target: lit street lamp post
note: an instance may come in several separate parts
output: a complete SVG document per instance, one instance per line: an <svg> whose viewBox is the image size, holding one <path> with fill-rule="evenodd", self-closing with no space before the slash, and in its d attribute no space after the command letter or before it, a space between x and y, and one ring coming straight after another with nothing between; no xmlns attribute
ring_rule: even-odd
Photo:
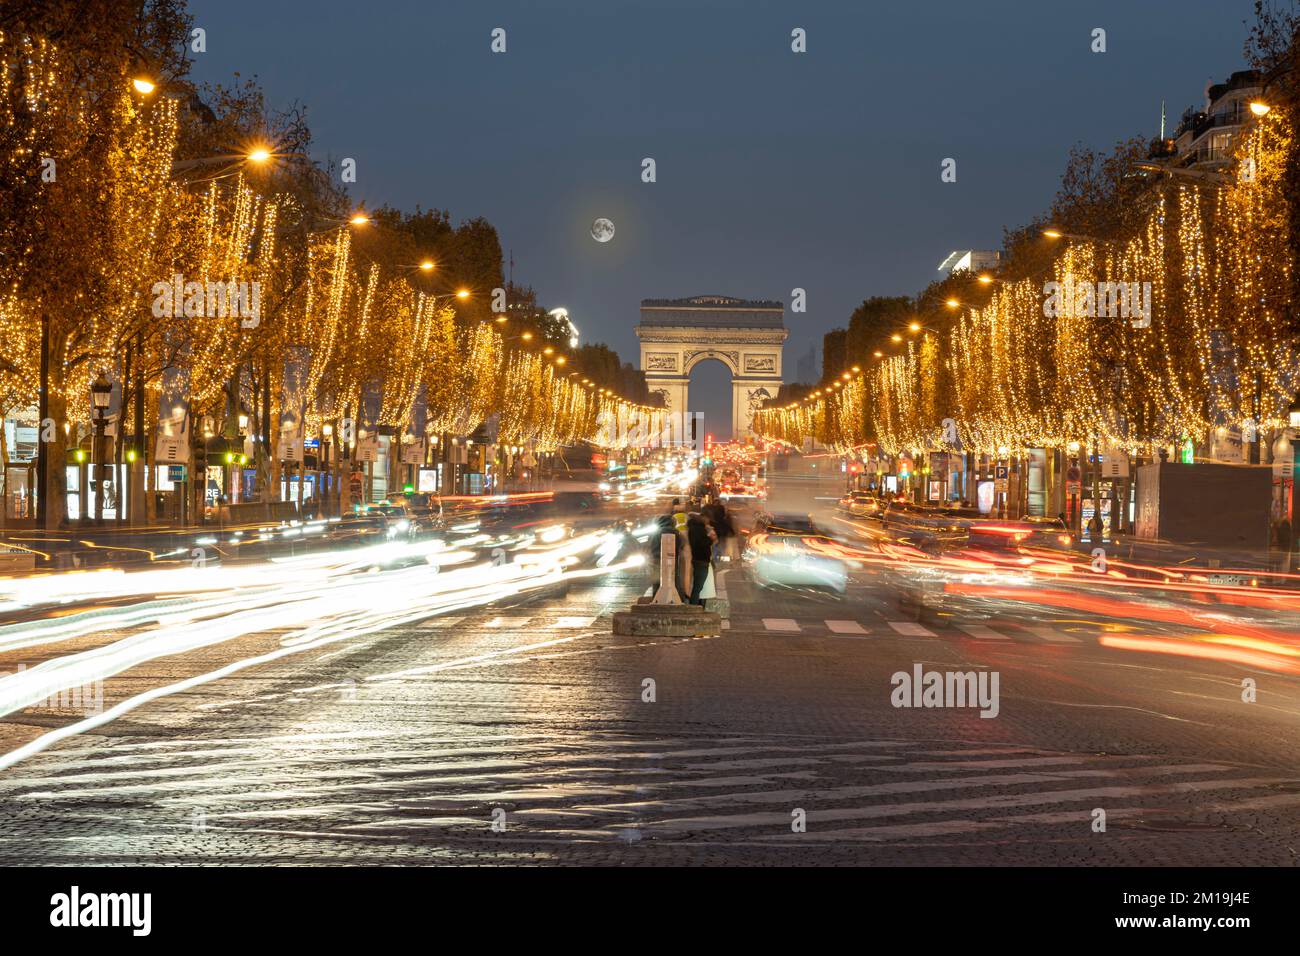
<svg viewBox="0 0 1300 956"><path fill-rule="evenodd" d="M1296 481L1300 478L1300 392L1288 408L1288 417L1291 430L1292 466L1292 483L1290 517L1291 531L1288 552L1295 552L1300 544L1300 532L1297 528L1298 519L1300 519L1300 508L1297 508L1297 494L1300 488Z"/></svg>
<svg viewBox="0 0 1300 956"><path fill-rule="evenodd" d="M321 513L318 517L327 518L332 511L331 504L334 487L331 469L330 454L334 429L331 423L325 423L321 430L322 435L320 443L321 465L321 480L324 486L320 491L319 496Z"/></svg>
<svg viewBox="0 0 1300 956"><path fill-rule="evenodd" d="M103 525L103 504L105 489L103 454L103 441L108 409L111 399L112 386L101 373L91 385L91 405L94 434L92 450L92 468L95 478L95 495L94 520L96 525Z"/></svg>

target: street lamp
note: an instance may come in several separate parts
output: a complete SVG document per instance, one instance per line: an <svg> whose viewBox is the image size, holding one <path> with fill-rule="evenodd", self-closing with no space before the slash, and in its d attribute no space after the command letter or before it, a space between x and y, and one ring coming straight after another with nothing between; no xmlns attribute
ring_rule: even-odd
<svg viewBox="0 0 1300 956"><path fill-rule="evenodd" d="M1297 509L1297 494L1298 490L1297 479L1300 479L1300 392L1295 398L1288 408L1288 420L1291 430L1291 442L1293 459L1292 470L1291 514L1291 540L1288 544L1288 551L1295 551L1300 540L1300 531L1297 531L1297 520L1300 516L1300 509Z"/></svg>
<svg viewBox="0 0 1300 956"><path fill-rule="evenodd" d="M1010 450L1008 446L1002 445L997 448L998 464L995 470L995 490L996 492L999 477L998 473L1002 468L1006 468L1009 476L1009 462ZM997 491L998 507L998 518L1005 518L1010 510L1008 506L1009 488L1009 479L1001 491Z"/></svg>
<svg viewBox="0 0 1300 956"><path fill-rule="evenodd" d="M322 479L324 486L321 490L320 498L321 506L321 517L328 517L332 510L333 484L333 478L330 459L331 455L332 438L334 431L332 423L324 423L321 430L322 439L320 443Z"/></svg>
<svg viewBox="0 0 1300 956"><path fill-rule="evenodd" d="M231 166L236 166L247 162L257 164L269 161L273 155L271 151L264 147L257 147L245 153L221 154L193 159L174 161L170 168L172 174L200 167L227 164Z"/></svg>
<svg viewBox="0 0 1300 956"><path fill-rule="evenodd" d="M92 418L94 429L94 443L92 449L92 467L95 477L95 523L102 526L102 510L105 482L103 477L102 444L107 417L107 412L111 399L112 385L105 378L101 372L94 382L90 385Z"/></svg>

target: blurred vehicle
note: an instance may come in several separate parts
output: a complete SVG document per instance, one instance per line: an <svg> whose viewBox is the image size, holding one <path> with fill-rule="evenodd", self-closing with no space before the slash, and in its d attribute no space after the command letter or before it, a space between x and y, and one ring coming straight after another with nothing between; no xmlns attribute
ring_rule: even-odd
<svg viewBox="0 0 1300 956"><path fill-rule="evenodd" d="M757 514L741 562L760 589L775 585L790 586L825 587L843 595L847 588L847 564L835 554L841 547L817 526L810 515L799 513Z"/></svg>
<svg viewBox="0 0 1300 956"><path fill-rule="evenodd" d="M1035 516L1012 520L972 520L968 526L968 545L975 548L1001 550L1029 547L1045 548L1053 550L1072 550L1074 539L1063 519Z"/></svg>
<svg viewBox="0 0 1300 956"><path fill-rule="evenodd" d="M440 505L436 501L432 504L423 506L413 506L408 508L408 513L413 524L413 530L417 533L426 533L441 530L444 526L443 514Z"/></svg>
<svg viewBox="0 0 1300 956"><path fill-rule="evenodd" d="M882 506L879 499L872 493L864 491L853 491L839 499L839 507L857 517L880 517L882 510Z"/></svg>
<svg viewBox="0 0 1300 956"><path fill-rule="evenodd" d="M899 540L912 544L929 552L966 543L969 522L982 516L977 508L941 507L917 504L906 500L895 499L887 502L881 514L882 526Z"/></svg>
<svg viewBox="0 0 1300 956"><path fill-rule="evenodd" d="M380 511L371 510L363 512L349 513L342 516L339 521L331 526L327 534L328 538L338 544L363 546L384 543L394 535L388 517Z"/></svg>

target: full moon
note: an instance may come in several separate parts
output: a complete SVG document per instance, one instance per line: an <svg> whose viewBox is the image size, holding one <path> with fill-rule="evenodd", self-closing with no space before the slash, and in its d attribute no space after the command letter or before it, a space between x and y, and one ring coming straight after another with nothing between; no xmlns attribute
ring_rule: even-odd
<svg viewBox="0 0 1300 956"><path fill-rule="evenodd" d="M613 237L615 233L615 227L612 221L607 218L598 218L592 223L591 230L591 234L593 238L602 243L610 241Z"/></svg>

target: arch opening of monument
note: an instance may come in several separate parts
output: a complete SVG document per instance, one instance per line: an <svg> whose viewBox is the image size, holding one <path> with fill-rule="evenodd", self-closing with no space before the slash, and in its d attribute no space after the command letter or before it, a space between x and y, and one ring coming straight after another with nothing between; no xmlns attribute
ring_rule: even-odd
<svg viewBox="0 0 1300 956"><path fill-rule="evenodd" d="M729 365L721 359L713 359L705 357L695 362L687 374L689 380L687 393L690 409L697 417L698 424L715 440L724 441L731 439L733 390L734 373Z"/></svg>
<svg viewBox="0 0 1300 956"><path fill-rule="evenodd" d="M661 395L674 423L674 441L689 441L690 384L692 369L711 358L723 364L731 374L731 436L741 441L752 436L752 416L765 399L775 397L783 381L783 346L788 334L783 324L784 306L780 301L739 299L708 294L684 299L643 299L637 334L640 341L641 363L651 393Z"/></svg>

